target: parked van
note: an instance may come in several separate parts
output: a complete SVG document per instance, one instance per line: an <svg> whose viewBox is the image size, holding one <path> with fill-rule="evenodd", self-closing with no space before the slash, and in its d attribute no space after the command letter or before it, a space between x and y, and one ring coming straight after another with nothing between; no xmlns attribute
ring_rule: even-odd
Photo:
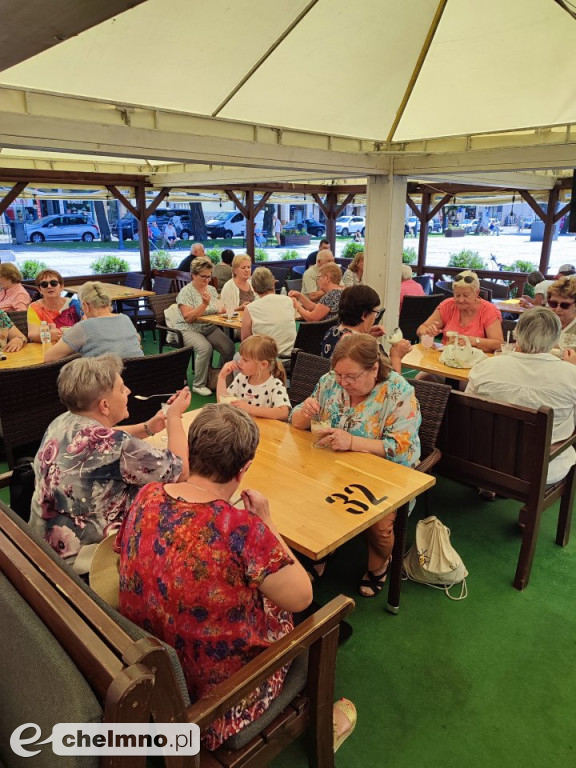
<svg viewBox="0 0 576 768"><path fill-rule="evenodd" d="M213 239L220 238L245 237L246 227L245 217L240 213L236 211L222 211L207 222L206 227L208 236ZM264 212L262 211L256 215L256 225L262 230L264 216Z"/></svg>

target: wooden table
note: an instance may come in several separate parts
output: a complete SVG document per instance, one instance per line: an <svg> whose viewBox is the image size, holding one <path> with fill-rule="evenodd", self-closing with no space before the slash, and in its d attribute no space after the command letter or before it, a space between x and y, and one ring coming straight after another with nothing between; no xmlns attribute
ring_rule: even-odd
<svg viewBox="0 0 576 768"><path fill-rule="evenodd" d="M156 295L154 291L150 291L109 283L104 284L106 294L110 297L111 301L117 301L135 299ZM82 285L65 285L64 290L69 293L77 293L81 289Z"/></svg>
<svg viewBox="0 0 576 768"><path fill-rule="evenodd" d="M403 368L410 368L444 377L456 381L468 381L470 370L469 368L453 368L440 363L439 358L442 350L433 348L428 350L420 344L416 344L411 350L402 360L402 364Z"/></svg>
<svg viewBox="0 0 576 768"><path fill-rule="evenodd" d="M255 458L240 488L249 487L257 489L269 499L272 516L281 534L293 549L316 560L332 552L394 510L399 510L395 527L398 533L389 588L389 608L393 613L398 610L408 502L435 485L434 477L366 453L338 452L314 447L315 437L310 432L298 430L283 422L266 419L256 419L260 433L260 441ZM166 448L166 435L162 433L148 439L159 446ZM186 430L199 411L185 413L183 421Z"/></svg>
<svg viewBox="0 0 576 768"><path fill-rule="evenodd" d="M42 347L41 343L27 343L19 352L7 352L3 351L2 354L6 356L6 360L0 360L0 369L17 368L27 367L43 363L44 359Z"/></svg>
<svg viewBox="0 0 576 768"><path fill-rule="evenodd" d="M510 300L495 301L491 302L502 312L520 315L524 312L525 308L521 306L518 299L508 299Z"/></svg>
<svg viewBox="0 0 576 768"><path fill-rule="evenodd" d="M242 310L229 320L226 314L222 314L204 315L198 318L199 322L208 323L227 328L229 329L240 330L241 328L243 316L243 310Z"/></svg>

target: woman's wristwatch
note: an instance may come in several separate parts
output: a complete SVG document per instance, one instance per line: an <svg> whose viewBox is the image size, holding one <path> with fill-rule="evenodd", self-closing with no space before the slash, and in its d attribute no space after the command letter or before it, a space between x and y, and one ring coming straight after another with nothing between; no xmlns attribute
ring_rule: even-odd
<svg viewBox="0 0 576 768"><path fill-rule="evenodd" d="M153 437L155 433L150 429L148 422L144 422L143 424L145 432L149 437Z"/></svg>

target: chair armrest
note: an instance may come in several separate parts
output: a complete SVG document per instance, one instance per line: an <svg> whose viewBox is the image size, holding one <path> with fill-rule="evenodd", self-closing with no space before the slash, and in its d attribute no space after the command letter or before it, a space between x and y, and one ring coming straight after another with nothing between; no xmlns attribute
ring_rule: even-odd
<svg viewBox="0 0 576 768"><path fill-rule="evenodd" d="M439 462L442 457L442 454L439 448L433 448L435 449L414 468L420 472L427 473Z"/></svg>
<svg viewBox="0 0 576 768"><path fill-rule="evenodd" d="M225 713L268 678L273 673L312 646L332 631L337 630L344 617L353 610L355 604L352 599L343 595L339 595L324 606L282 638L269 647L203 698L191 705L186 711L186 718L188 722L196 723L202 730L217 718Z"/></svg>
<svg viewBox="0 0 576 768"><path fill-rule="evenodd" d="M576 444L576 432L574 432L569 438L564 441L552 444L550 450L550 461L551 461L558 456L568 448Z"/></svg>
<svg viewBox="0 0 576 768"><path fill-rule="evenodd" d="M162 330L168 333L172 333L176 335L179 343L180 347L184 347L186 346L183 339L183 335L181 331L164 325L156 324L156 329Z"/></svg>
<svg viewBox="0 0 576 768"><path fill-rule="evenodd" d="M12 476L12 471L7 471L9 472L1 473L0 476L0 488L2 488L9 487Z"/></svg>

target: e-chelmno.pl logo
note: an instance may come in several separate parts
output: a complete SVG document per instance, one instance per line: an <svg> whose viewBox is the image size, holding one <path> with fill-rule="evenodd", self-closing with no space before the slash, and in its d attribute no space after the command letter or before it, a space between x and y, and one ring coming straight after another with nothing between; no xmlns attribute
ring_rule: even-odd
<svg viewBox="0 0 576 768"><path fill-rule="evenodd" d="M50 744L54 754L62 756L73 755L196 755L200 748L200 730L196 724L153 723L59 723L54 725L51 736L41 741L42 735L40 727L33 723L26 723L15 729L10 738L10 745L13 752L22 757L32 757L40 753L42 745Z"/></svg>

